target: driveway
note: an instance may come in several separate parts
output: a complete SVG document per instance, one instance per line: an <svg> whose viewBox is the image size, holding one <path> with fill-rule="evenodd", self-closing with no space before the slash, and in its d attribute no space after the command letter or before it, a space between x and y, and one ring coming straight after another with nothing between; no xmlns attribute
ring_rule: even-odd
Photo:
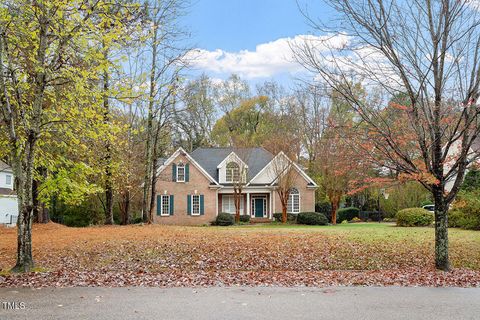
<svg viewBox="0 0 480 320"><path fill-rule="evenodd" d="M198 320L209 319L335 319L457 319L478 319L480 312L480 289L456 288L386 287L382 288L370 287L291 288L268 287L192 288L174 288L168 289L136 287L134 288L79 288L49 289L0 289L0 319L80 319L111 320L130 319L194 319Z"/></svg>

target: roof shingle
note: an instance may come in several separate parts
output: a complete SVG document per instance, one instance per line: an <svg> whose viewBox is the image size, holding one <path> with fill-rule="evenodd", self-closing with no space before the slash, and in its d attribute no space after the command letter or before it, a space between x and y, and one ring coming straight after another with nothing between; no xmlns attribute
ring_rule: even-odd
<svg viewBox="0 0 480 320"><path fill-rule="evenodd" d="M218 182L219 180L217 167L232 151L243 160L248 166L248 181L256 175L275 157L269 152L263 148L259 147L256 148L247 148L243 149L227 148L198 148L190 154L200 166L202 166L205 171Z"/></svg>

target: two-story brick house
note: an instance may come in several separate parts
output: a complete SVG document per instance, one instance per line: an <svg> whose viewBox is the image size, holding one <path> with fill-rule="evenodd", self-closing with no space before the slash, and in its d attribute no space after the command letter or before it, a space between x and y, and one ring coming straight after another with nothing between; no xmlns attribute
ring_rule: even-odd
<svg viewBox="0 0 480 320"><path fill-rule="evenodd" d="M163 162L158 171L158 178L155 188L156 194L155 223L189 225L204 224L214 221L219 212L235 213L234 194L235 181L245 172L244 181L242 187L241 214L250 215L251 219L266 220L273 220L273 213L282 211L281 203L276 191L276 185L277 175L273 165L282 158L290 161L283 152L275 156L263 148L255 148L236 150L229 148L199 148L189 154L181 148ZM297 164L293 163L294 170L296 170L295 181L291 190L288 205L288 212L297 213L304 211L315 211L315 190L318 186Z"/></svg>

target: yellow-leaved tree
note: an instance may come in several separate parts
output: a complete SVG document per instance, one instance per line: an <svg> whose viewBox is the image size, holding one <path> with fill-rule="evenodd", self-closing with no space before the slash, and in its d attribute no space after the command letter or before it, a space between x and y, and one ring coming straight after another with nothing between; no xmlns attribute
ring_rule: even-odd
<svg viewBox="0 0 480 320"><path fill-rule="evenodd" d="M33 2L25 0L13 0L0 7L0 99L2 130L7 140L8 157L16 178L16 187L19 203L17 260L13 272L27 272L33 268L34 262L32 255L32 219L34 209L32 187L37 165L53 166L63 159L51 157L49 162L46 150L62 150L70 147L87 150L86 142L100 138L104 133L101 126L97 126L103 119L101 105L103 93L99 85L99 75L107 62L103 53L112 42L107 38L103 39L103 46L94 45L99 39L95 35L111 37L112 33L101 33L102 26L122 27L122 19L116 19L110 8L116 3L99 0L38 0ZM76 172L73 176L67 172L58 173L66 179L74 177L81 186L85 179L80 179L91 170L88 165L77 164L71 159L65 162ZM42 148L47 145L52 149Z"/></svg>

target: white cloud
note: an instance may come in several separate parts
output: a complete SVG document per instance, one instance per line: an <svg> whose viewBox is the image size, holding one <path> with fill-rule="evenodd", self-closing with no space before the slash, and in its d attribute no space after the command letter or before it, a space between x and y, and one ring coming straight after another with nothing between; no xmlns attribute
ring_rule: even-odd
<svg viewBox="0 0 480 320"><path fill-rule="evenodd" d="M323 43L327 38L308 35L298 35L293 38L281 38L270 42L257 45L255 51L243 50L236 52L230 52L219 49L212 51L202 49L198 49L193 52L190 57L191 65L199 69L219 74L228 74L235 73L246 79L260 78L267 78L279 74L285 73L294 74L305 71L303 67L295 61L291 49L291 45L301 45L305 41ZM337 45L342 46L349 38L345 35L339 34L328 39L331 45L335 46Z"/></svg>

